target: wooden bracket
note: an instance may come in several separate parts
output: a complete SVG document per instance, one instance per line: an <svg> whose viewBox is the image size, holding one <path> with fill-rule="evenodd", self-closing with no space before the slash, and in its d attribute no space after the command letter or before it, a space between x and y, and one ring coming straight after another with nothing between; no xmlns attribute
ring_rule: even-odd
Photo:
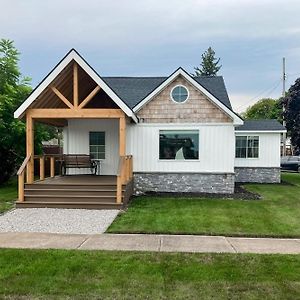
<svg viewBox="0 0 300 300"><path fill-rule="evenodd" d="M71 109L75 108L74 107L66 97L55 87L51 87L52 90L60 99L62 101Z"/></svg>
<svg viewBox="0 0 300 300"><path fill-rule="evenodd" d="M92 92L82 101L78 107L80 109L84 107L100 90L100 87L98 86L95 87L97 88L94 88Z"/></svg>

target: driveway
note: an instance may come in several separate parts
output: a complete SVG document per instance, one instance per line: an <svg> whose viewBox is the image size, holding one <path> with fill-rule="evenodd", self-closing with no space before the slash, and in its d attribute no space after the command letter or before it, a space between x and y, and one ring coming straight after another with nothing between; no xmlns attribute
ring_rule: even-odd
<svg viewBox="0 0 300 300"><path fill-rule="evenodd" d="M29 208L27 209L15 209L0 216L0 232L29 232L52 233L79 234L97 234L105 232L118 214L119 210L97 210L75 209L63 209L41 208Z"/></svg>

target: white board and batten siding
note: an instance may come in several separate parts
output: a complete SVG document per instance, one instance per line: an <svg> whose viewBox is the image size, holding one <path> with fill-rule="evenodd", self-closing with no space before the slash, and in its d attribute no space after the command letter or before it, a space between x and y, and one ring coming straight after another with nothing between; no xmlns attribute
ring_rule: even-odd
<svg viewBox="0 0 300 300"><path fill-rule="evenodd" d="M105 131L105 159L101 163L101 175L115 175L117 171L119 159L119 120L115 119L100 119L102 120L94 119L91 120L87 119L68 119L68 126L64 128L64 154L89 154L89 132L96 131L97 132ZM90 169L70 169L67 174L90 174Z"/></svg>
<svg viewBox="0 0 300 300"><path fill-rule="evenodd" d="M127 126L127 142L126 140L127 153L133 155L133 168L134 172L177 172L230 173L234 172L234 126L228 123L216 124L169 124L152 124L135 124ZM159 130L199 130L199 160L182 161L176 160L159 160Z"/></svg>
<svg viewBox="0 0 300 300"><path fill-rule="evenodd" d="M236 136L259 136L259 158L235 158L235 167L280 167L280 152L281 134L277 132L271 133L250 132L246 132L240 131L241 132L236 132Z"/></svg>

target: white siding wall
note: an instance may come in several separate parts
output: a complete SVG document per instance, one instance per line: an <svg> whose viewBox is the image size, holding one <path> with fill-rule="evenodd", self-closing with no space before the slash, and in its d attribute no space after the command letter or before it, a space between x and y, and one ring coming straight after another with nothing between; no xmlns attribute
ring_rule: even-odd
<svg viewBox="0 0 300 300"><path fill-rule="evenodd" d="M133 167L135 172L234 172L234 128L232 124L199 124L195 125L177 124L133 124L127 126L127 154L133 154ZM159 161L159 130L174 129L181 130L185 129L192 130L199 130L199 161Z"/></svg>
<svg viewBox="0 0 300 300"><path fill-rule="evenodd" d="M236 132L236 136L246 136L244 135L253 136L259 136L259 158L235 158L235 167L280 167L280 143L281 133L254 133L256 132L248 133Z"/></svg>
<svg viewBox="0 0 300 300"><path fill-rule="evenodd" d="M105 131L106 148L105 151L105 160L102 161L102 175L115 175L117 172L118 163L119 159L119 139L118 135L119 129L119 121L114 119L90 120L78 120L72 119L68 121L68 126L64 130L64 154L89 154L89 131ZM70 170L69 174L85 174L91 172L87 169L74 169Z"/></svg>

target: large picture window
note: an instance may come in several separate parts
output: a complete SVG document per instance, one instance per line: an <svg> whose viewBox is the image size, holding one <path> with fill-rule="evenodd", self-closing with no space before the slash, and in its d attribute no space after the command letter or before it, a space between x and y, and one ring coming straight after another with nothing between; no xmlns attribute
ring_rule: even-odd
<svg viewBox="0 0 300 300"><path fill-rule="evenodd" d="M259 137L257 136L236 136L236 158L258 158L259 156Z"/></svg>
<svg viewBox="0 0 300 300"><path fill-rule="evenodd" d="M96 159L105 159L105 132L90 132L89 135L89 145L91 158Z"/></svg>
<svg viewBox="0 0 300 300"><path fill-rule="evenodd" d="M199 132L196 130L159 130L159 159L174 160L195 160L199 159Z"/></svg>

